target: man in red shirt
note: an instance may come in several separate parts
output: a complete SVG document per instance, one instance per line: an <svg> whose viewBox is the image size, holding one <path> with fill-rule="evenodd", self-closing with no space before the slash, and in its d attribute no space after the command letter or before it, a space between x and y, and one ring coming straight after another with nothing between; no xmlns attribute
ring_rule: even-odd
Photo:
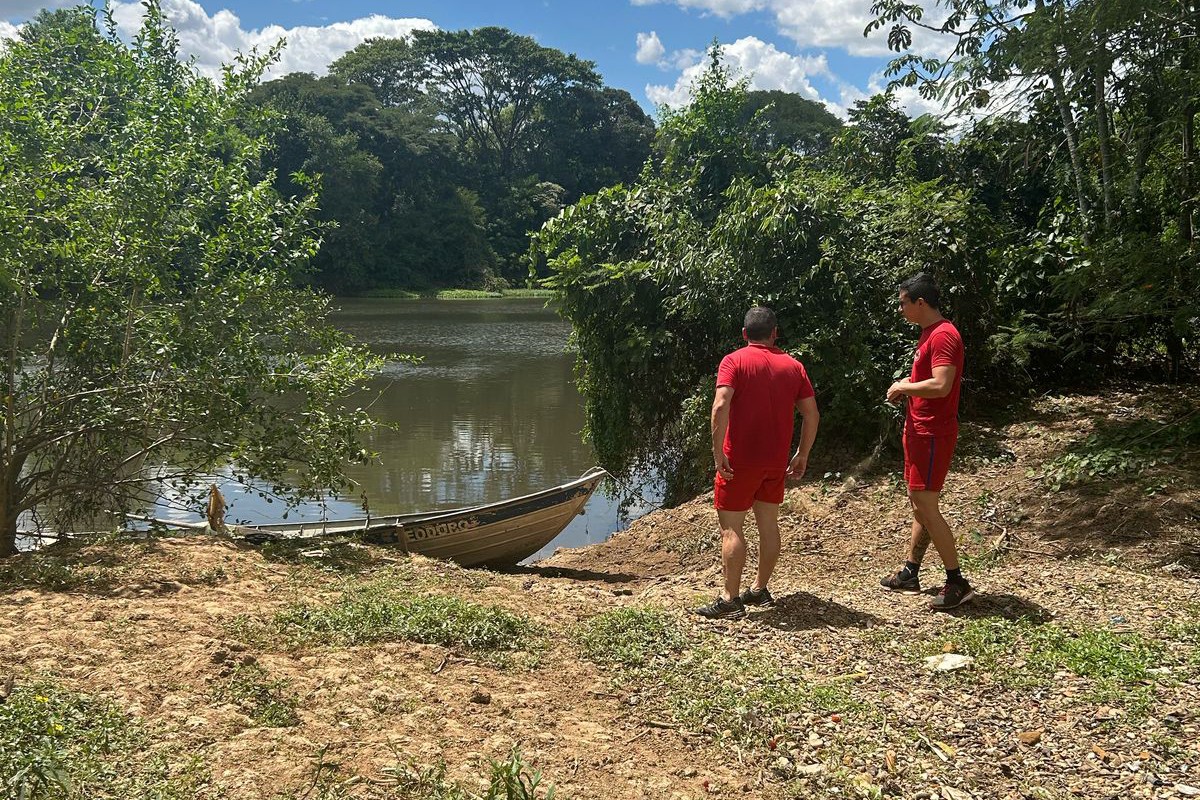
<svg viewBox="0 0 1200 800"><path fill-rule="evenodd" d="M941 314L938 288L932 276L922 273L902 282L899 291L900 310L905 319L921 328L910 378L893 383L886 394L888 402L895 403L907 398L903 445L905 461L904 472L913 519L906 563L900 570L880 580L885 589L896 591L920 593L919 570L931 539L946 568L946 582L929 606L936 610L950 609L972 599L975 593L961 573L953 535L939 508L940 497L957 439L959 398L964 356L962 339L954 325Z"/></svg>
<svg viewBox="0 0 1200 800"><path fill-rule="evenodd" d="M712 603L695 610L700 616L716 619L735 619L745 616L745 604L764 606L774 602L767 586L780 552L779 505L784 498L785 480L802 478L819 423L819 413L811 384L801 363L773 345L778 335L775 313L766 307L754 307L746 313L743 330L746 346L724 357L720 365L711 417L713 453L715 466L714 495L721 535L724 590ZM752 507L759 534L759 554L757 576L751 587L739 594L742 571L747 557L743 530L746 516ZM799 446L789 460L795 409L799 409L803 422Z"/></svg>

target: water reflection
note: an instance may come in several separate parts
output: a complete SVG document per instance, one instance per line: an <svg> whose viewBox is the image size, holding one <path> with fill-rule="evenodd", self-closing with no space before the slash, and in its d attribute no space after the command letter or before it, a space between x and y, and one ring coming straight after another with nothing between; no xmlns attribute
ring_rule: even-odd
<svg viewBox="0 0 1200 800"><path fill-rule="evenodd" d="M410 353L422 357L420 364L391 362L373 388L381 393L371 413L391 427L377 429L367 445L380 454L380 463L350 469L375 516L429 510L496 501L550 487L577 477L594 465L594 457L579 435L583 424L582 401L572 381L572 358L565 350L570 328L539 300L443 301L343 300L332 322L378 352ZM625 524L614 502L596 493L585 509L535 560L562 546L577 546L602 541ZM281 508L223 480L231 518L251 522L279 521ZM350 497L308 506L288 515L291 520L361 516L360 500ZM164 505L159 512L181 518Z"/></svg>

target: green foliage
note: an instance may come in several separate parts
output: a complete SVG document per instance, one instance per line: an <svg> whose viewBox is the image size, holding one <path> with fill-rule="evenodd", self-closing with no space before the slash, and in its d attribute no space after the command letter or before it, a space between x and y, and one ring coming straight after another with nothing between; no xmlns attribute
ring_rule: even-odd
<svg viewBox="0 0 1200 800"><path fill-rule="evenodd" d="M109 701L70 692L50 682L18 687L0 706L0 795L15 800L88 800L99 797L119 797L134 800L185 800L194 797L208 779L198 761L183 759L171 764L164 753L147 750L148 740L138 724Z"/></svg>
<svg viewBox="0 0 1200 800"><path fill-rule="evenodd" d="M301 643L310 641L353 645L379 641L407 640L484 652L514 651L528 646L534 631L526 618L495 606L486 606L454 598L434 595L411 595L387 577L349 586L340 598L328 604L297 604L276 615L274 625L278 633L293 642Z"/></svg>
<svg viewBox="0 0 1200 800"><path fill-rule="evenodd" d="M813 684L794 675L774 656L763 653L728 649L725 639L684 631L675 619L653 609L629 608L605 612L581 624L572 636L586 658L615 669L615 679L653 711L666 713L686 727L743 745L762 746L769 738L789 730L789 719L800 713L854 713L860 710L845 688L835 683Z"/></svg>
<svg viewBox="0 0 1200 800"><path fill-rule="evenodd" d="M1131 424L1105 425L1082 441L1071 445L1067 452L1049 461L1041 470L1041 479L1055 492L1065 487L1089 481L1109 479L1125 475L1140 475L1160 464L1171 462L1200 445L1200 416L1194 413L1173 421L1141 420Z"/></svg>
<svg viewBox="0 0 1200 800"><path fill-rule="evenodd" d="M212 696L215 701L235 704L259 727L289 727L297 724L298 720L295 710L299 700L287 692L287 682L280 679L270 680L265 669L255 663L239 663L213 687Z"/></svg>
<svg viewBox="0 0 1200 800"><path fill-rule="evenodd" d="M198 76L193 67L178 60L176 38L151 2L144 27L130 45L95 29L95 12L86 7L45 16L0 53L0 272L9 290L0 294L0 330L7 343L0 376L0 396L6 397L0 467L0 555L9 552L18 514L37 508L53 526L67 529L101 510L119 513L148 503L164 482L186 493L196 477L227 465L239 480L264 479L282 494L313 497L346 486L344 463L369 458L357 435L370 419L347 398L379 361L327 325L328 299L291 286L317 248L320 233L311 196L282 199L259 169L265 141L246 130L255 115L245 96L270 57L246 60L226 70L220 83Z"/></svg>
<svg viewBox="0 0 1200 800"><path fill-rule="evenodd" d="M970 371L989 361L984 337L994 323L991 306L974 288L992 282L991 246L997 226L968 191L936 181L861 185L823 171L803 159L783 158L761 173L744 145L749 132L734 129L745 92L716 66L697 83L697 103L664 119L659 138L665 154L661 174L646 173L637 185L604 190L568 209L535 237L534 257L547 259L563 316L573 323L579 385L586 401L586 433L605 467L631 484L635 476L653 473L666 477L668 498L688 497L711 476L707 420L719 358L740 345L740 323L746 309L761 302L777 310L783 347L806 363L823 409L823 431L861 442L895 434L897 412L883 403L883 391L897 371L907 369L914 334L895 311L896 288L902 279L922 269L936 274L967 342ZM728 165L742 176L726 183Z"/></svg>

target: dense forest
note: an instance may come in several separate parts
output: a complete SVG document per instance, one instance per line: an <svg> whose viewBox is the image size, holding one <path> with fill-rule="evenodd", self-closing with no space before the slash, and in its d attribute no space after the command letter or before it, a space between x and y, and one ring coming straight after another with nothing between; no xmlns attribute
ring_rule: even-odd
<svg viewBox="0 0 1200 800"><path fill-rule="evenodd" d="M254 101L277 112L269 167L275 171L282 195L304 194L312 177L318 180L322 219L336 223L314 261L313 281L336 293L439 287L501 287L527 283L528 235L565 207L603 188L634 181L653 154L656 125L626 91L604 86L593 64L498 27L470 31L416 31L410 39L371 39L329 65L329 75L291 74L265 84L254 93ZM810 154L823 151L842 124L821 105L786 92L748 92L741 114L744 122L759 119L754 146L764 154L783 147Z"/></svg>

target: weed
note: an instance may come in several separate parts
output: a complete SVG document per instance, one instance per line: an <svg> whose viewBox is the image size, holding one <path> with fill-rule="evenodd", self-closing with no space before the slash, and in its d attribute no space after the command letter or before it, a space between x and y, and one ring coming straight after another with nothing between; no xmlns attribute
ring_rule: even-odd
<svg viewBox="0 0 1200 800"><path fill-rule="evenodd" d="M1075 633L1054 624L1037 624L1028 619L1012 620L987 618L968 620L937 641L931 651L936 653L949 649L974 657L979 669L989 672L1002 684L1014 688L1048 685L1057 671L1064 669L1095 682L1090 697L1098 703L1124 705L1131 714L1147 713L1153 701L1153 692L1144 684L1154 676L1148 671L1161 660L1163 650L1160 644L1133 633L1118 633L1092 627Z"/></svg>
<svg viewBox="0 0 1200 800"><path fill-rule="evenodd" d="M37 588L49 590L67 591L87 589L101 591L108 590L119 582L121 570L108 566L77 563L65 558L41 553L27 553L16 558L0 567L0 588Z"/></svg>
<svg viewBox="0 0 1200 800"><path fill-rule="evenodd" d="M1169 463L1200 444L1200 416L1193 415L1167 424L1156 420L1139 420L1131 424L1104 427L1080 442L1075 443L1070 450L1047 463L1041 475L1044 482L1054 491L1090 480L1107 479L1127 475L1141 475L1159 464ZM1161 483L1152 483L1147 491L1151 491Z"/></svg>
<svg viewBox="0 0 1200 800"><path fill-rule="evenodd" d="M212 695L217 702L226 702L235 704L260 727L289 727L297 724L298 720L295 710L298 703L297 699L287 693L287 682L283 680L268 680L267 673L260 665L252 664L238 664L226 678L214 688Z"/></svg>
<svg viewBox="0 0 1200 800"><path fill-rule="evenodd" d="M276 615L274 622L277 631L294 644L311 641L352 645L391 640L407 640L484 652L520 650L534 634L528 619L495 606L485 606L450 597L434 595L412 595L398 590L386 581L351 586L334 602L323 605L296 604Z"/></svg>
<svg viewBox="0 0 1200 800"><path fill-rule="evenodd" d="M854 712L858 707L844 687L836 684L811 684L791 673L773 655L728 650L716 636L686 633L675 621L660 611L626 608L600 614L580 626L573 635L587 659L616 668L617 677L633 685L647 687L646 702L660 713L667 713L684 726L743 744L759 743L787 731L790 719L799 713Z"/></svg>
<svg viewBox="0 0 1200 800"><path fill-rule="evenodd" d="M200 760L185 758L172 765L162 752L147 751L148 740L139 725L110 702L66 691L50 681L19 688L0 706L0 796L35 800L85 800L98 797L117 797L141 800L184 800L195 796L208 777Z"/></svg>

